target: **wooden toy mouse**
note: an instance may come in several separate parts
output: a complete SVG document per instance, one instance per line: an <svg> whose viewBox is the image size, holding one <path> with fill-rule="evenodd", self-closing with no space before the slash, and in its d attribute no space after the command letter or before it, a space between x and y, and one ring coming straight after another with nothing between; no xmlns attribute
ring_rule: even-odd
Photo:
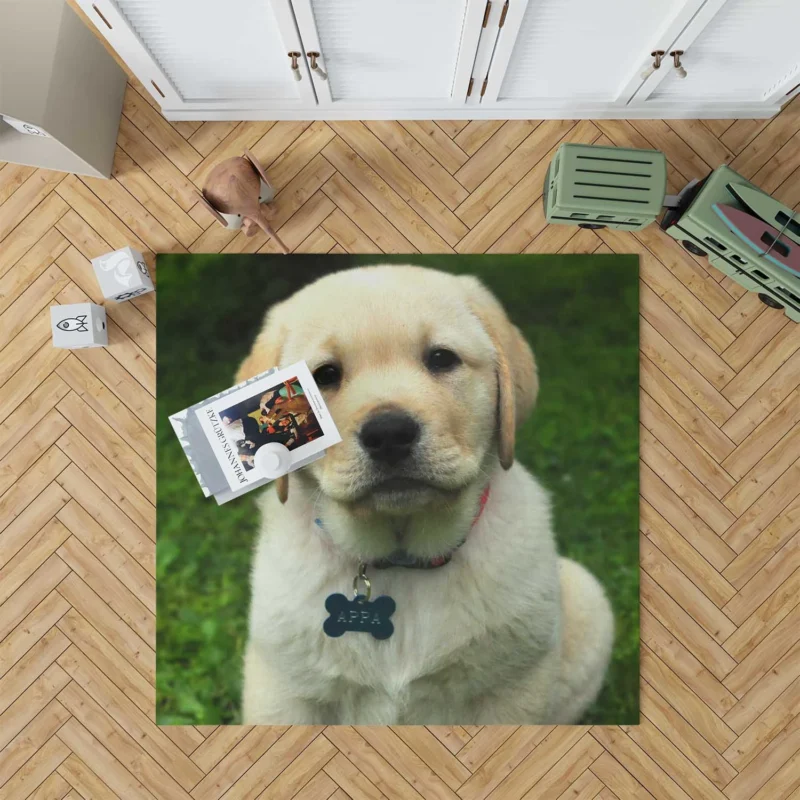
<svg viewBox="0 0 800 800"><path fill-rule="evenodd" d="M203 188L200 198L208 210L223 226L233 229L242 227L247 236L253 236L259 227L274 240L285 255L290 252L270 224L266 210L261 204L272 199L273 191L263 169L253 155L245 148L244 156L228 158L219 163L210 173Z"/></svg>

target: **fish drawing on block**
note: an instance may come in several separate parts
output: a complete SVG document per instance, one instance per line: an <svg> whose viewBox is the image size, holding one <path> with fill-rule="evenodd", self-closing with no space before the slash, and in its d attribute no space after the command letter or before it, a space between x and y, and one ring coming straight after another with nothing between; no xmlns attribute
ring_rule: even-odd
<svg viewBox="0 0 800 800"><path fill-rule="evenodd" d="M88 315L82 315L71 318L65 318L57 323L56 327L63 331L86 332L88 331L88 325L86 321Z"/></svg>
<svg viewBox="0 0 800 800"><path fill-rule="evenodd" d="M757 253L779 267L796 275L800 275L800 246L785 236L780 234L780 231L758 218L727 204L713 204L713 209L732 232L745 242Z"/></svg>

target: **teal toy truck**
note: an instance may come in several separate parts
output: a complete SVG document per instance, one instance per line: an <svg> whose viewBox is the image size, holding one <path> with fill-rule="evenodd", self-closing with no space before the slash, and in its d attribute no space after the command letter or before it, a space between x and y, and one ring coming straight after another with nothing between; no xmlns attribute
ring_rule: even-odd
<svg viewBox="0 0 800 800"><path fill-rule="evenodd" d="M667 209L659 226L669 235L682 243L683 247L696 256L708 257L711 264L748 290L758 293L759 298L768 306L785 310L786 315L796 322L800 322L800 274L778 265L755 250L725 223L714 207L728 206L750 213L754 210L744 205L737 190L743 185L779 206L771 198L729 167L721 166L709 174L704 180L689 184L680 195L677 207ZM800 245L788 238L792 234L784 230L784 240L800 249ZM793 211L787 208L784 212L789 222L793 221Z"/></svg>

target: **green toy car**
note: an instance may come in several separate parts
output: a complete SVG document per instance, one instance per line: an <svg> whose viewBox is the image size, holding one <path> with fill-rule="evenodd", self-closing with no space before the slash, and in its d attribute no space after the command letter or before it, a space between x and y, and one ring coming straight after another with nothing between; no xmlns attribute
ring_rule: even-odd
<svg viewBox="0 0 800 800"><path fill-rule="evenodd" d="M548 168L544 186L544 204L547 222L559 224L575 224L584 228L600 228L607 227L624 230L639 230L654 222L662 209L666 188L666 158L660 151L628 149L578 144L562 144Z"/></svg>

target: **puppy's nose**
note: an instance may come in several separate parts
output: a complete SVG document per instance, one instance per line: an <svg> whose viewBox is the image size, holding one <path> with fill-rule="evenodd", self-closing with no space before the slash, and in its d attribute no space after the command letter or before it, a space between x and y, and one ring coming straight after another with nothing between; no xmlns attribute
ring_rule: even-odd
<svg viewBox="0 0 800 800"><path fill-rule="evenodd" d="M411 416L403 412L391 411L385 411L371 418L363 425L359 434L360 442L372 459L392 465L396 464L409 456L413 446L419 437L420 431L420 426Z"/></svg>

